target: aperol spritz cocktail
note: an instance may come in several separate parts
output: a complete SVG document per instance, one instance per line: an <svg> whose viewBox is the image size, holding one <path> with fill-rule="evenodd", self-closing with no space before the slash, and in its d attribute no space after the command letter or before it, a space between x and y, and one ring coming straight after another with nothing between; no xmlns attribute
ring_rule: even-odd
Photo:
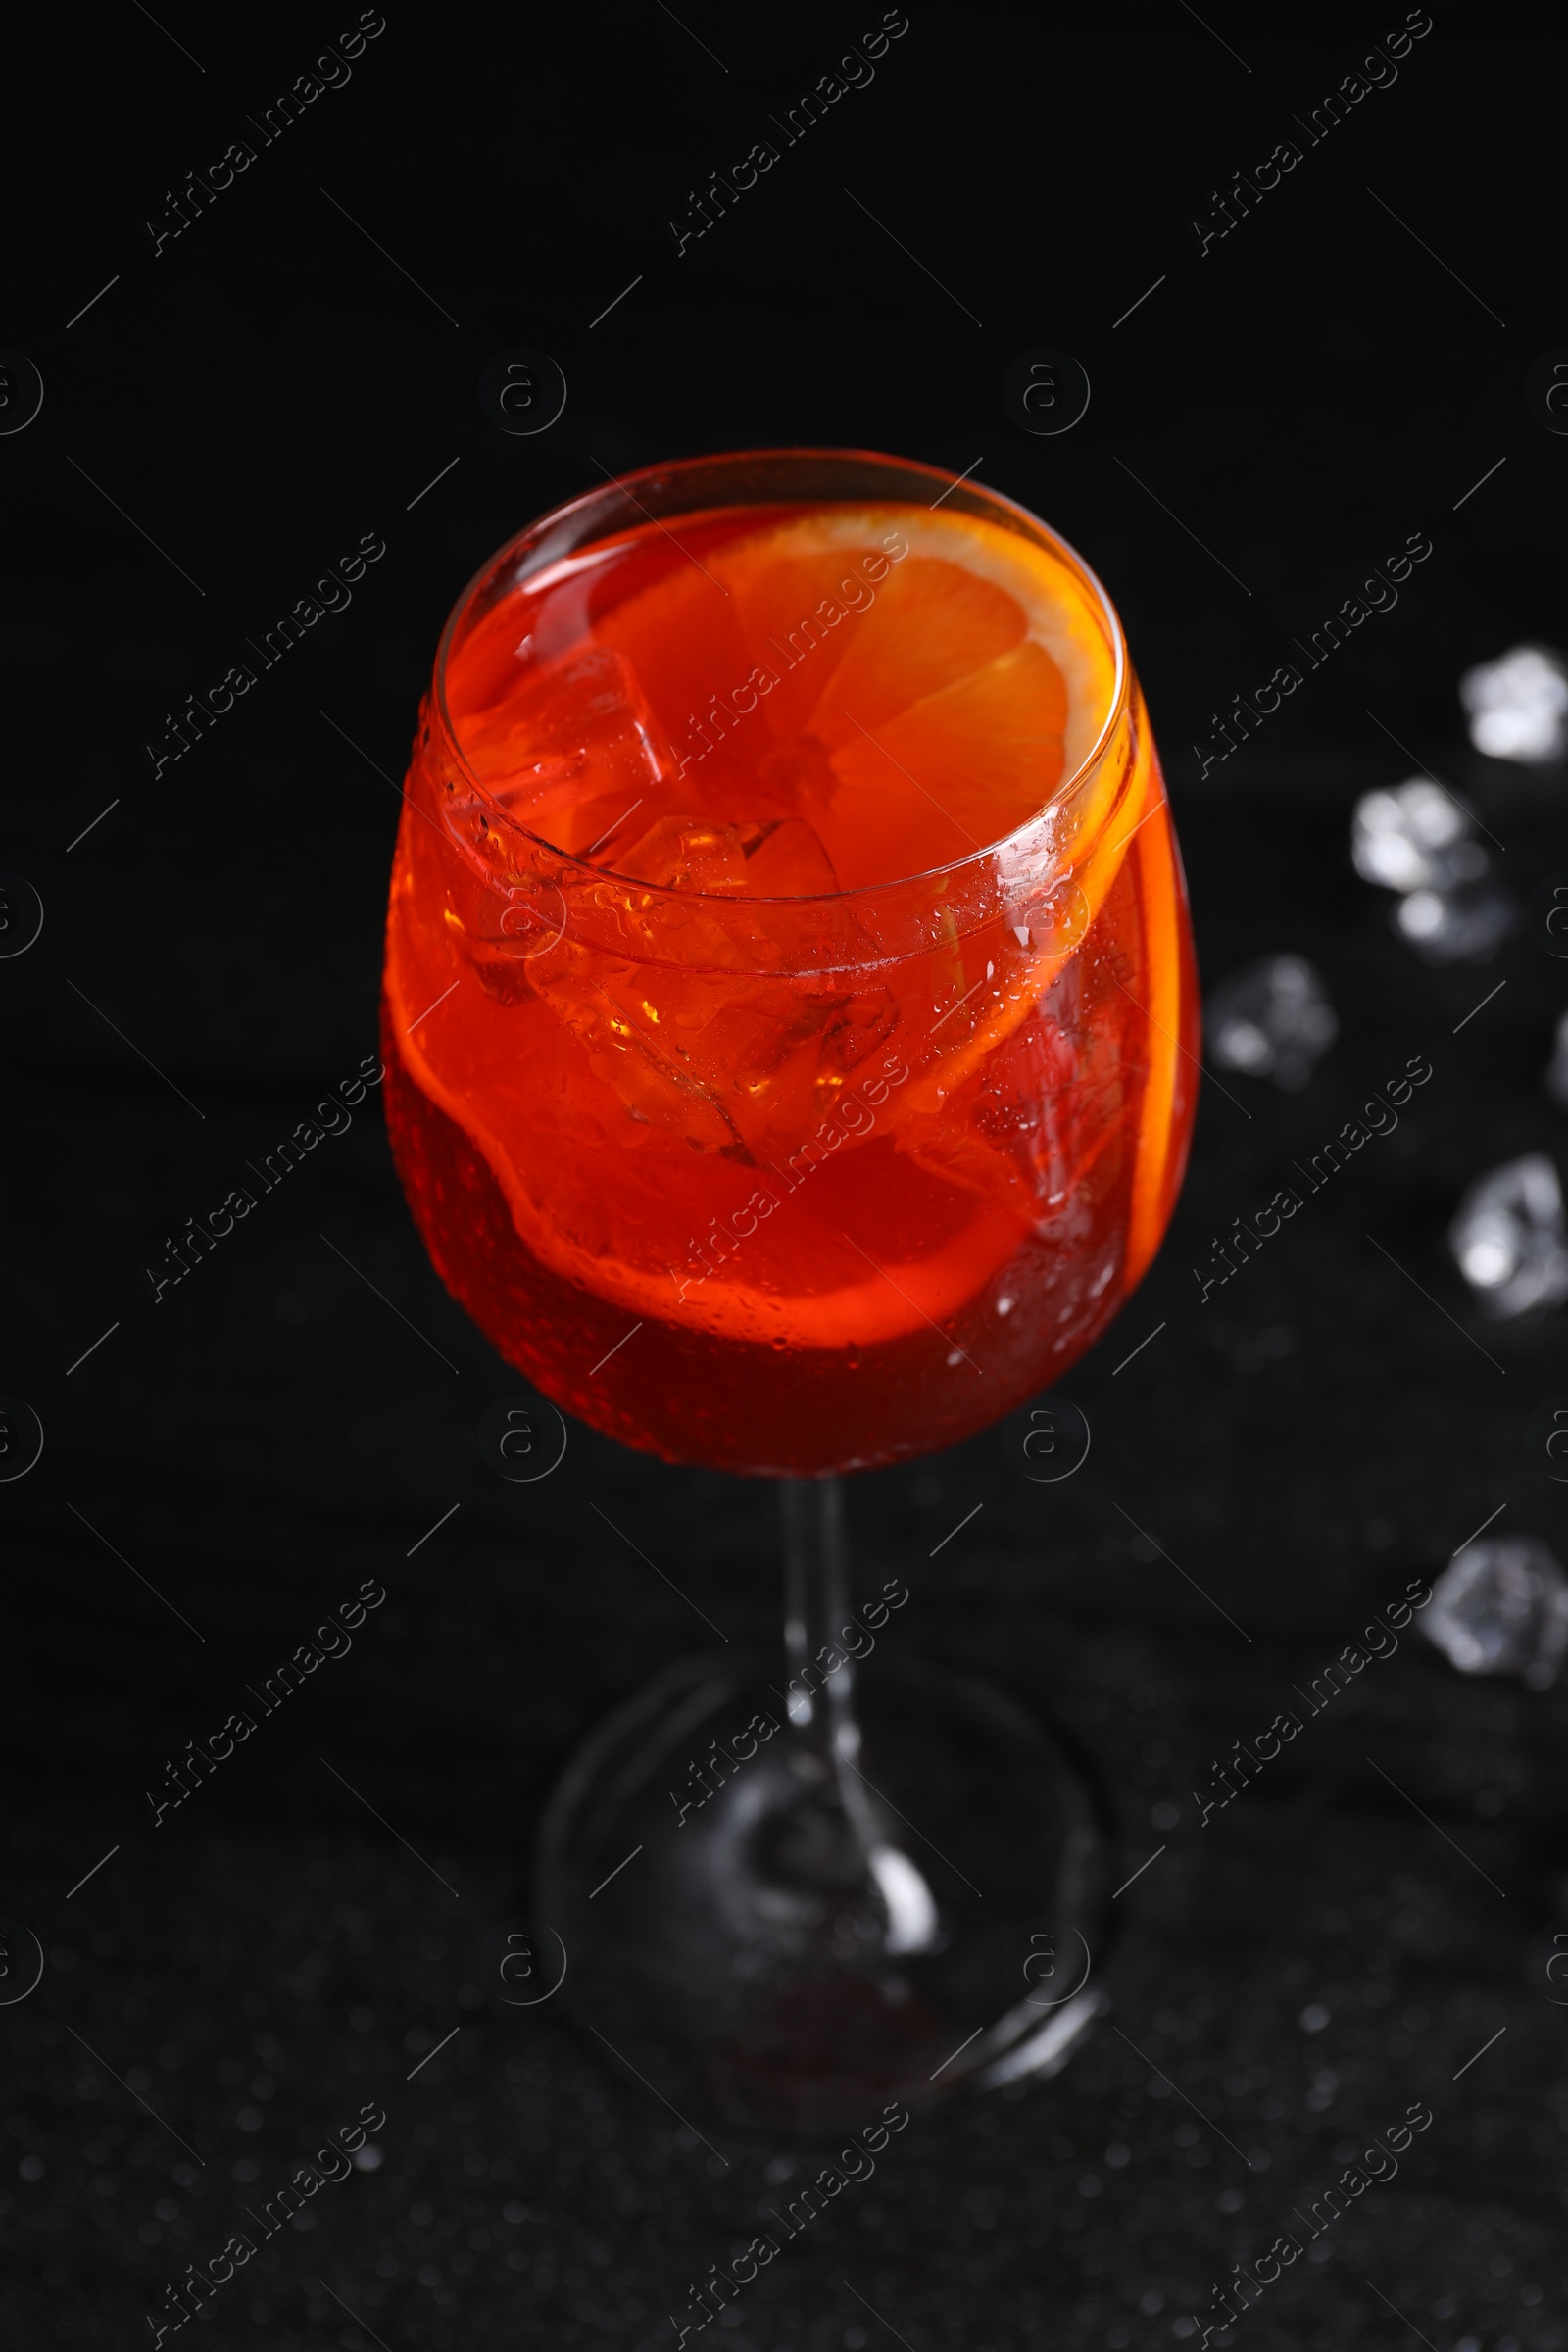
<svg viewBox="0 0 1568 2352"><path fill-rule="evenodd" d="M497 1348L562 1406L623 1442L686 1463L787 1476L878 1465L954 1443L1054 1382L1099 1335L1152 1259L1180 1183L1194 1104L1196 1002L1183 883L1152 732L1110 606L1087 566L1021 509L921 466L889 467L906 496L810 495L832 453L757 459L760 478L794 457L800 496L735 497L745 459L667 467L592 496L524 534L484 569L448 624L409 776L391 898L384 1001L389 1123L400 1173L435 1266ZM705 464L730 494L702 502ZM666 523L672 487L698 499Z"/></svg>
<svg viewBox="0 0 1568 2352"><path fill-rule="evenodd" d="M477 1325L554 1401L633 1447L780 1481L786 1591L784 1662L739 1648L673 1664L587 1737L540 1821L531 1902L570 1960L562 1997L661 2098L774 2123L851 2124L892 2095L912 2104L1055 2070L1104 2002L1091 1975L1109 1880L1092 1793L1049 1731L1010 1697L972 1678L868 1649L851 1615L840 1473L939 1449L1050 1389L1108 1322L1156 1250L1181 1177L1195 1102L1197 1003L1182 878L1155 751L1113 610L1089 569L1044 524L972 481L862 452L781 451L692 461L612 482L535 523L481 571L447 624L409 776L392 887L383 1008L389 1125L400 1174L433 1262ZM1049 1985L1015 1960L1049 1946L1062 1964Z"/></svg>

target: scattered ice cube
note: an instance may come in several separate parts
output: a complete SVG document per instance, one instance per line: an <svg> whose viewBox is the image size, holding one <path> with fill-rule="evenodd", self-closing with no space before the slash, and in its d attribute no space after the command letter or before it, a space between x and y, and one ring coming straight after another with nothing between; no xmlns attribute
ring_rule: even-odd
<svg viewBox="0 0 1568 2352"><path fill-rule="evenodd" d="M1230 976L1211 993L1206 1009L1206 1028L1210 1056L1223 1067L1256 1076L1270 1076L1280 1088L1295 1092L1306 1084L1314 1064L1337 1036L1338 1021L1319 976L1303 958L1289 954L1268 957Z"/></svg>
<svg viewBox="0 0 1568 2352"><path fill-rule="evenodd" d="M1449 1245L1463 1277L1495 1317L1507 1319L1568 1298L1568 1237L1565 1232L1563 1197L1556 1169L1550 1158L1539 1152L1502 1165L1471 1186L1462 1198L1448 1231Z"/></svg>
<svg viewBox="0 0 1568 2352"><path fill-rule="evenodd" d="M1568 1012L1559 1017L1555 1030L1552 1055L1544 1075L1546 1091L1558 1104L1568 1109Z"/></svg>
<svg viewBox="0 0 1568 2352"><path fill-rule="evenodd" d="M1494 662L1471 668L1460 681L1460 697L1469 717L1471 739L1477 750L1490 757L1544 766L1559 760L1568 745L1568 667L1559 654L1542 646L1520 645Z"/></svg>
<svg viewBox="0 0 1568 2352"><path fill-rule="evenodd" d="M1415 777L1399 787L1365 793L1355 805L1352 826L1352 857L1357 872L1368 881L1393 891L1446 890L1458 883L1479 879L1487 868L1487 854L1473 838L1474 825L1470 814L1451 795L1430 780Z"/></svg>
<svg viewBox="0 0 1568 2352"><path fill-rule="evenodd" d="M1352 826L1352 859L1362 878L1401 896L1390 914L1393 928L1426 962L1486 961L1515 922L1512 899L1490 877L1491 858L1474 836L1474 818L1450 794L1430 779L1413 778L1398 787L1364 794L1355 806Z"/></svg>
<svg viewBox="0 0 1568 2352"><path fill-rule="evenodd" d="M1532 1535L1483 1539L1466 1545L1435 1584L1432 1599L1420 1619L1422 1631L1463 1674L1514 1674L1534 1689L1544 1689L1555 1679L1568 1642L1568 1581L1546 1544Z"/></svg>
<svg viewBox="0 0 1568 2352"><path fill-rule="evenodd" d="M1400 899L1391 911L1392 928L1428 962L1441 965L1461 961L1482 962L1490 958L1516 921L1517 909L1508 894L1493 883L1481 882L1446 890L1417 889Z"/></svg>

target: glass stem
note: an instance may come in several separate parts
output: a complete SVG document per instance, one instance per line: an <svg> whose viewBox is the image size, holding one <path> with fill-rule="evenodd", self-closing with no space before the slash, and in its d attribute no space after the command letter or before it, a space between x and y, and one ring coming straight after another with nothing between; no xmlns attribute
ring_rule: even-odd
<svg viewBox="0 0 1568 2352"><path fill-rule="evenodd" d="M782 1480L779 1487L785 1568L785 1640L789 1732L802 1776L817 1785L820 1795L839 1804L864 1854L878 1843L878 1830L865 1786L857 1769L860 1740L854 1700L854 1666L842 1640L850 1618L842 1483L836 1476L810 1480Z"/></svg>

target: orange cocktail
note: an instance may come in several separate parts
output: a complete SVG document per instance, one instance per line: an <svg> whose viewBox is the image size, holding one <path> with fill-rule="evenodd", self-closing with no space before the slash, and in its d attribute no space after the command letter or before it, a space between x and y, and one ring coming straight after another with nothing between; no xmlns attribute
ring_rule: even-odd
<svg viewBox="0 0 1568 2352"><path fill-rule="evenodd" d="M1107 599L1072 552L1018 508L929 469L829 452L663 467L551 516L487 566L450 622L408 781L389 916L384 1010L388 1116L399 1171L434 1264L499 1350L561 1405L629 1445L726 1470L799 1476L885 1463L954 1443L1054 1382L1102 1331L1154 1254L1180 1180L1193 1113L1196 1000L1183 884L1153 740ZM787 462L823 496L763 496ZM858 470L881 495L842 495Z"/></svg>

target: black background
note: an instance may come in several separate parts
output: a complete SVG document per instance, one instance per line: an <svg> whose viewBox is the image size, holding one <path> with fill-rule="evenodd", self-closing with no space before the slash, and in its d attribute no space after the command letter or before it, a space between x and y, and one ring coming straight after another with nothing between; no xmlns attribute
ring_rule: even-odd
<svg viewBox="0 0 1568 2352"><path fill-rule="evenodd" d="M1562 1908L1564 1697L1462 1681L1414 1634L1206 1830L1189 1792L1414 1575L1431 1574L1489 1513L1568 1546L1562 1500L1526 1452L1532 1408L1564 1387L1560 1316L1501 1335L1475 1322L1443 1242L1460 1189L1504 1157L1568 1142L1541 1083L1564 976L1521 932L1484 968L1420 965L1348 862L1352 798L1427 763L1474 796L1517 894L1567 859L1560 775L1531 778L1464 752L1456 678L1523 636L1562 641L1566 442L1531 421L1524 372L1560 343L1560 46L1536 14L1458 9L1205 258L1189 225L1401 16L938 9L680 260L663 229L880 12L415 11L397 5L352 71L156 259L144 225L354 19L178 9L44 16L15 56L5 103L6 342L43 371L42 415L1 447L7 767L0 861L42 893L43 936L0 974L6 1058L4 1387L43 1417L42 1462L0 1495L6 1565L0 1907L42 1938L44 1982L0 2018L0 2313L7 2345L150 2342L142 2315L366 2099L385 2104L384 2163L328 2191L201 2320L214 2345L671 2345L690 2282L734 2255L807 2150L716 2132L717 2156L541 2011L491 2011L473 1984L481 1934L515 1908L538 1804L577 1740L652 1669L706 1639L689 1607L589 1510L590 1496L729 1635L764 1635L777 1605L772 1498L760 1486L658 1466L576 1429L554 1479L508 1489L478 1459L479 1417L517 1384L439 1290L398 1196L375 1102L156 1309L144 1267L370 1049L396 788L443 616L492 548L602 472L727 445L858 444L966 469L1045 514L1098 566L1121 612L1167 759L1205 981L1273 949L1309 955L1338 1005L1341 1038L1303 1095L1206 1087L1185 1200L1147 1286L1069 1385L1096 1430L1089 1465L1062 1488L1027 1487L993 1437L852 1490L858 1579L908 1578L900 1643L985 1670L1070 1728L1102 1786L1127 1872L1166 1848L1118 1904L1109 2018L1057 2082L936 2114L724 2316L735 2348L1159 2346L1413 2099L1435 2111L1393 2186L1361 2201L1236 2331L1255 2345L1564 2344L1563 2019L1528 1977L1529 1937ZM1414 1053L1435 1070L1396 1136L1366 1150L1247 1276L1200 1309L1191 1265ZM389 1594L340 1658L156 1833L143 1789L367 1577ZM366 530L388 543L353 599L159 780L142 746ZM1200 782L1192 743L1415 530L1434 555L1238 757ZM1094 396L1073 433L1029 439L1002 412L1003 368L1037 344L1076 353ZM477 407L483 363L519 343L554 354L571 389L550 433L507 439Z"/></svg>

